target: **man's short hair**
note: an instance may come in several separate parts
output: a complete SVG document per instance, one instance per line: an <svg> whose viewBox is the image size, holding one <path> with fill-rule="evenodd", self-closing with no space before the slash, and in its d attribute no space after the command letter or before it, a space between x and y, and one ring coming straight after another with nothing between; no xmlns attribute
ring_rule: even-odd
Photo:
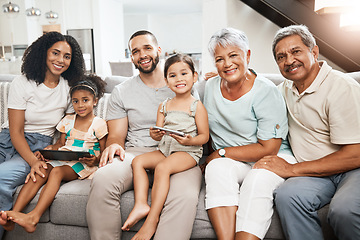
<svg viewBox="0 0 360 240"><path fill-rule="evenodd" d="M276 59L276 54L275 49L278 42L285 38L289 36L296 35L300 36L301 39L305 46L306 45L310 50L311 51L316 45L316 41L312 34L310 32L306 25L290 25L290 26L279 29L275 35L272 45L272 49L274 58Z"/></svg>
<svg viewBox="0 0 360 240"><path fill-rule="evenodd" d="M132 39L138 36L147 35L151 36L151 37L153 41L156 45L157 47L158 45L158 43L156 38L154 34L146 30L140 30L138 31L131 35L131 36L128 42L128 46L130 51L131 51L130 42Z"/></svg>

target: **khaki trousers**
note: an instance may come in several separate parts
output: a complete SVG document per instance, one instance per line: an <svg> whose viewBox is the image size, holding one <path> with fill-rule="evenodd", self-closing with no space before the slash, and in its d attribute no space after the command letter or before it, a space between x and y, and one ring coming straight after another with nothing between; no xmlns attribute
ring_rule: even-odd
<svg viewBox="0 0 360 240"><path fill-rule="evenodd" d="M124 162L117 158L111 163L97 170L92 181L87 206L87 220L91 238L93 240L120 240L122 231L121 229L122 223L121 214L120 198L121 194L133 188L132 183L132 173L131 162L135 156L151 151L155 150L155 148L130 148L126 150ZM176 239L183 240L190 239L193 225L195 218L202 176L200 168L198 166L180 173L175 174L170 177L170 189L163 209L160 216L160 220L155 234L154 239L161 240Z"/></svg>

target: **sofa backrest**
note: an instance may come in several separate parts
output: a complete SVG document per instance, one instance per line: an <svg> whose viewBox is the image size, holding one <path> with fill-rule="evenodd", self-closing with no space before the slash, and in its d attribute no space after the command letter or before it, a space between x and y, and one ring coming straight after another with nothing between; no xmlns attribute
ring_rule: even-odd
<svg viewBox="0 0 360 240"><path fill-rule="evenodd" d="M105 119L107 108L107 103L110 96L111 91L113 90L115 86L125 81L130 77L118 76L111 76L105 78L106 85L105 92L106 92L103 97L95 108L94 111L96 115L104 119ZM16 75L4 74L0 74L0 121L1 125L6 121L8 116L7 109L7 100L10 83ZM281 74L260 73L259 75L261 75L267 78L272 81L277 85L284 81L284 79ZM205 86L206 82L200 77L198 82L195 83L194 87L198 92L201 100L203 100ZM360 85L360 71L356 72L346 73L356 80Z"/></svg>

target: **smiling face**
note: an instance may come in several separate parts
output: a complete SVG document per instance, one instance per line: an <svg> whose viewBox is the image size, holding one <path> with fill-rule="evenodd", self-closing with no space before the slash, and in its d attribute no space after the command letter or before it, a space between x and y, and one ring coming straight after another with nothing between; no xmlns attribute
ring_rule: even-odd
<svg viewBox="0 0 360 240"><path fill-rule="evenodd" d="M300 36L296 35L292 35L284 38L278 42L275 48L275 58L278 65L280 71L283 76L288 79L294 81L295 84L305 84L309 85L315 78L319 70L319 65L317 59L319 54L319 50L317 46L316 46L311 50L303 43Z"/></svg>
<svg viewBox="0 0 360 240"><path fill-rule="evenodd" d="M57 77L57 78L64 72L69 68L71 61L72 54L72 50L69 44L65 41L59 41L52 45L47 51L46 65L47 65L46 75L51 75Z"/></svg>
<svg viewBox="0 0 360 240"><path fill-rule="evenodd" d="M79 89L73 92L71 98L72 96L72 104L75 111L80 117L84 118L93 116L93 109L95 105L96 107L97 100L91 92L87 90Z"/></svg>
<svg viewBox="0 0 360 240"><path fill-rule="evenodd" d="M232 45L225 47L218 45L215 49L214 53L215 65L219 74L221 78L229 83L234 83L242 81L246 77L245 75L248 69L248 65L250 60L250 49L245 53L242 49L236 46Z"/></svg>
<svg viewBox="0 0 360 240"><path fill-rule="evenodd" d="M177 94L191 93L191 90L193 86L197 79L197 72L193 73L190 68L188 64L183 62L176 62L169 67L167 74L166 79L168 86L171 90Z"/></svg>
<svg viewBox="0 0 360 240"><path fill-rule="evenodd" d="M159 62L159 58L161 51L161 50L154 42L151 36L149 35L141 35L134 37L129 43L129 44L131 52L131 59L135 66L140 72L145 73L150 73L154 71L154 70L157 66Z"/></svg>

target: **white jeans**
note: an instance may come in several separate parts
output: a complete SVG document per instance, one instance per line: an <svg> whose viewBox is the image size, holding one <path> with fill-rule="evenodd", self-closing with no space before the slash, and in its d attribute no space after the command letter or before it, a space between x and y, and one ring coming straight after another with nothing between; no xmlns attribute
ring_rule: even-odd
<svg viewBox="0 0 360 240"><path fill-rule="evenodd" d="M205 173L206 191L205 201L206 209L223 206L238 206L236 217L236 232L244 231L252 234L261 239L263 239L270 225L273 212L273 191L285 180L274 173L264 169L252 169L253 163L248 163L236 161L229 158L219 158L213 160L207 165ZM291 163L295 163L295 158L290 155L283 155L278 155Z"/></svg>

